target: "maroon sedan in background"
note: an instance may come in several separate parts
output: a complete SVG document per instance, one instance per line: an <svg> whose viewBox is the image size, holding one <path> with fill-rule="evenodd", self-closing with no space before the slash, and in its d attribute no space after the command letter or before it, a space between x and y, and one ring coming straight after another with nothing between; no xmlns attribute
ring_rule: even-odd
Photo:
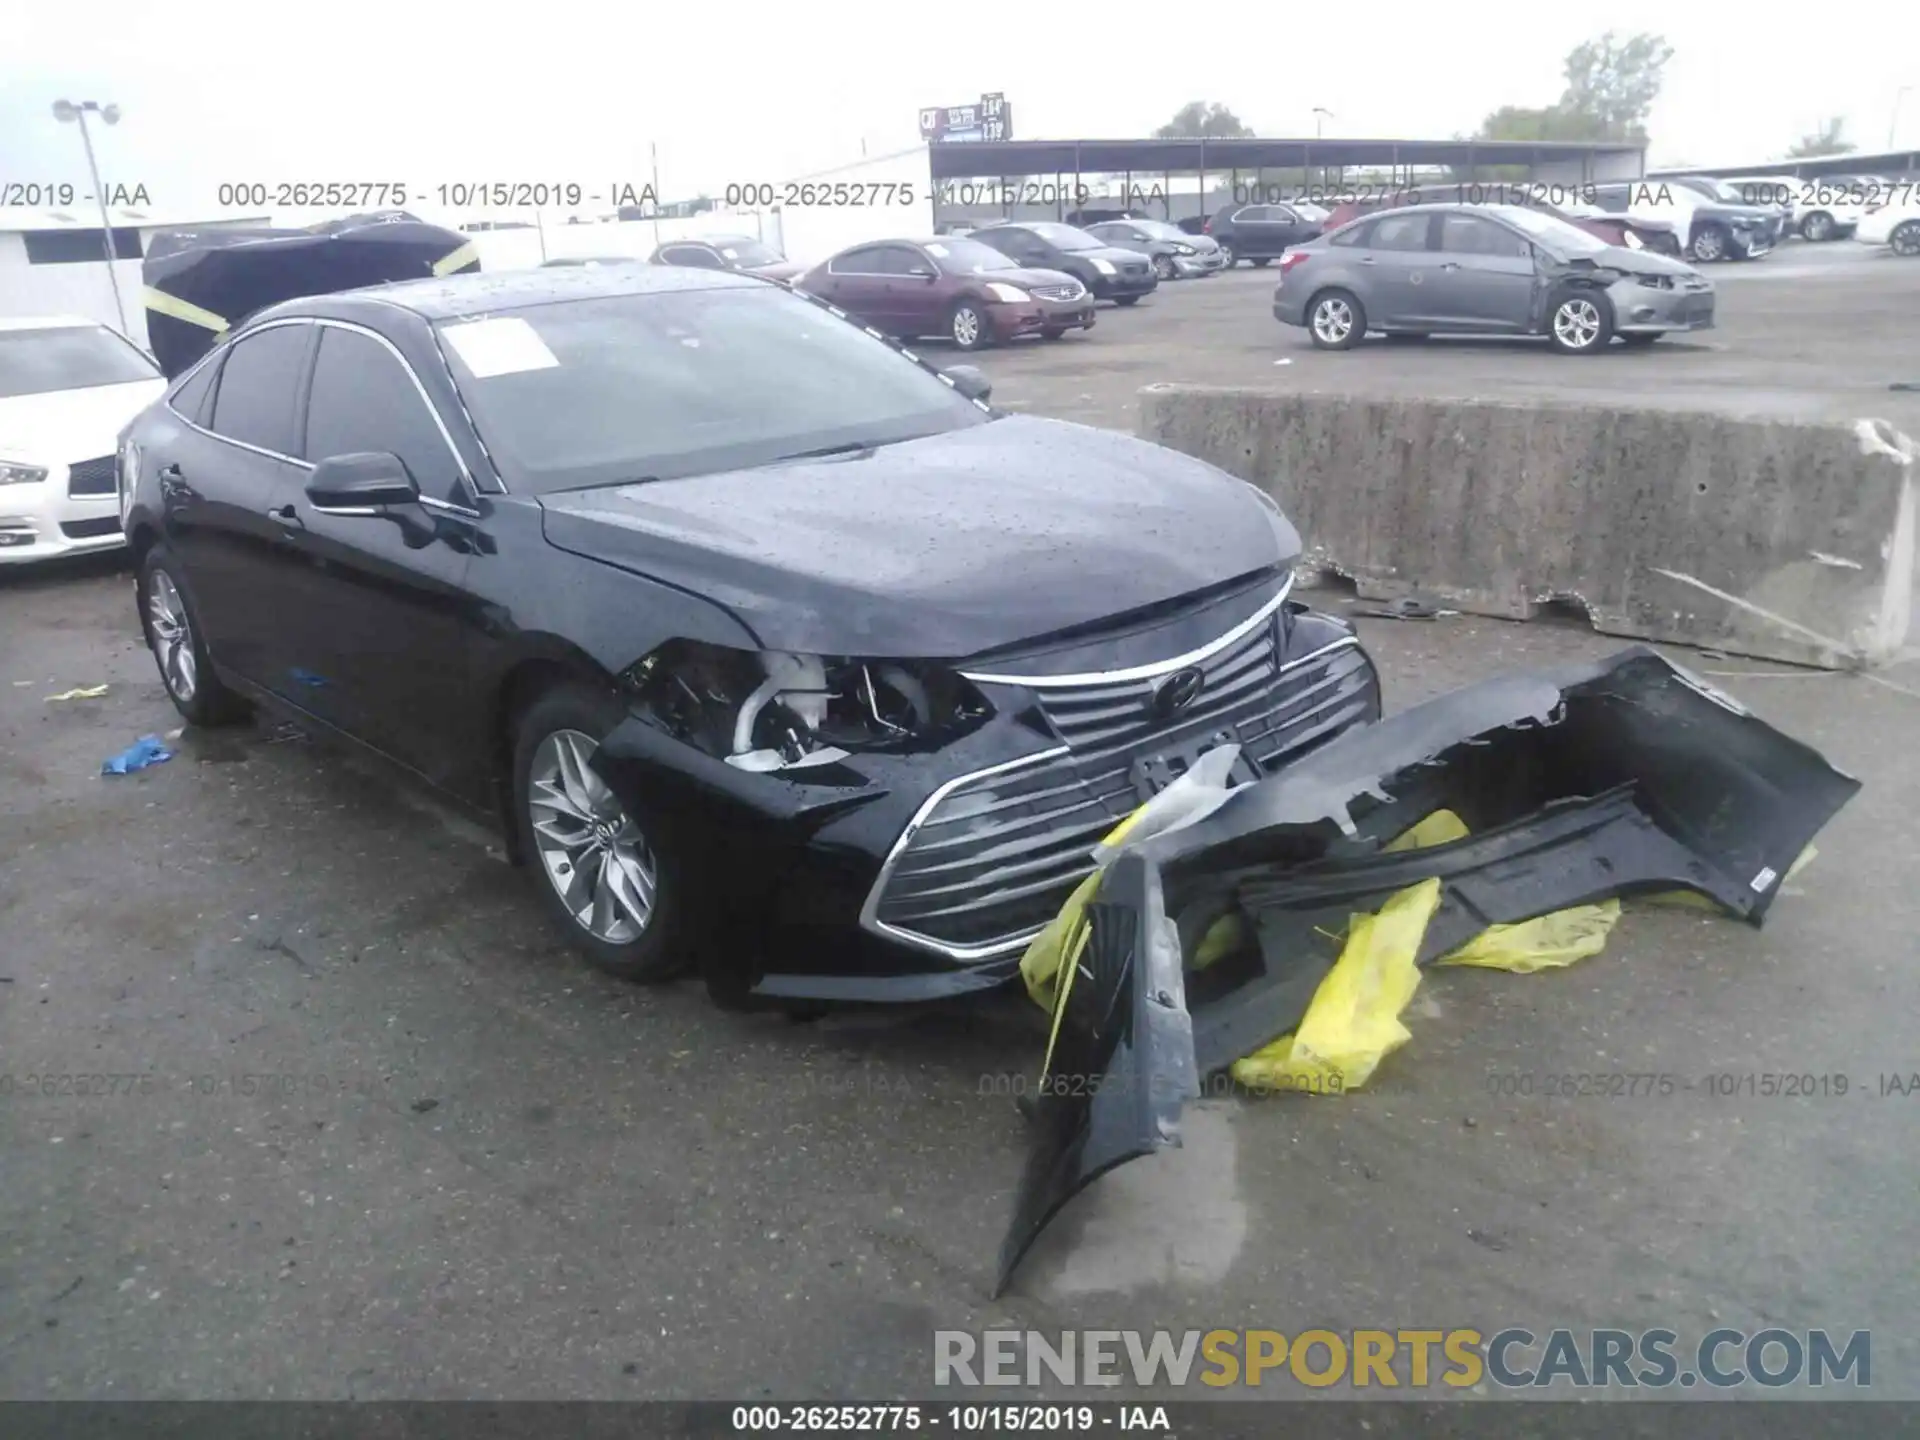
<svg viewBox="0 0 1920 1440"><path fill-rule="evenodd" d="M1060 272L1024 268L994 248L966 237L872 241L840 252L794 281L795 287L839 307L875 329L901 339L941 335L966 351L1033 334L1054 341L1071 329L1091 329L1095 323L1095 297L1076 279Z"/></svg>

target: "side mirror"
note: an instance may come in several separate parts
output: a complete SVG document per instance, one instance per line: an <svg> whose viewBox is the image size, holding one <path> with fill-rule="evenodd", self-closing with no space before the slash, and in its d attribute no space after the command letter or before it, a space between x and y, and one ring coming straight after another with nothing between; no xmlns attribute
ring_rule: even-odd
<svg viewBox="0 0 1920 1440"><path fill-rule="evenodd" d="M985 402L991 397L992 383L978 367L968 364L959 364L943 368L942 373L952 382L955 389L967 399Z"/></svg>
<svg viewBox="0 0 1920 1440"><path fill-rule="evenodd" d="M398 456L384 452L362 452L327 457L315 466L304 492L318 510L371 511L384 507L414 504L419 498L418 486Z"/></svg>

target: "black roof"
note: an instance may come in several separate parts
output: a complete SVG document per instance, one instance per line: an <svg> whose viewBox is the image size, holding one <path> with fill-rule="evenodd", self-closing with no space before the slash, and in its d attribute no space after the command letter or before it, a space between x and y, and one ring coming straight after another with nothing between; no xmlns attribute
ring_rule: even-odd
<svg viewBox="0 0 1920 1440"><path fill-rule="evenodd" d="M1209 171L1393 165L1501 165L1631 158L1636 174L1643 166L1644 146L1619 143L1435 140L1308 139L1102 139L937 143L928 146L933 180L1079 173Z"/></svg>
<svg viewBox="0 0 1920 1440"><path fill-rule="evenodd" d="M482 272L431 279L412 280L289 301L262 312L258 319L306 315L340 318L365 317L371 308L398 306L432 322L507 311L563 301L624 294L748 287L775 283L738 272L641 264L544 267L518 271Z"/></svg>

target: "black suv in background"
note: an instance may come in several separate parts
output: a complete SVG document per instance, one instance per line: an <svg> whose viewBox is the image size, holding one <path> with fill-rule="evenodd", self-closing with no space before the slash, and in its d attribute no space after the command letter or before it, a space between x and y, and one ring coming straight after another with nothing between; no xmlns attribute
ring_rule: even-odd
<svg viewBox="0 0 1920 1440"><path fill-rule="evenodd" d="M1125 307L1157 289L1158 279L1147 256L1110 245L1080 229L1053 221L1016 224L997 224L972 232L969 238L985 243L1027 268L1058 271L1074 276L1098 299L1109 299Z"/></svg>
<svg viewBox="0 0 1920 1440"><path fill-rule="evenodd" d="M1325 216L1283 204L1235 204L1221 208L1206 223L1202 230L1226 252L1225 268L1230 268L1241 259L1250 260L1257 268L1268 264L1288 248L1320 236Z"/></svg>

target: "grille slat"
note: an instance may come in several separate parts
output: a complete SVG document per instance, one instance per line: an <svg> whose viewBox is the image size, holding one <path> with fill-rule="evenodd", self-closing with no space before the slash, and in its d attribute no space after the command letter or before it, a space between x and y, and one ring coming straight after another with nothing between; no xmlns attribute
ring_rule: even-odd
<svg viewBox="0 0 1920 1440"><path fill-rule="evenodd" d="M1354 639L1281 667L1276 626L1264 625L1197 665L1206 678L1198 698L1171 720L1154 719L1146 709L1163 678L1035 688L1035 695L1069 752L1031 765L966 781L948 793L892 859L873 912L880 924L943 948L979 953L1017 948L1051 920L1074 887L1092 871L1091 848L1141 803L1133 779L1136 762L1185 748L1218 731L1237 742L1260 768L1267 771L1369 714L1378 705L1372 668Z"/></svg>
<svg viewBox="0 0 1920 1440"><path fill-rule="evenodd" d="M1084 293L1082 288L1078 283L1047 285L1031 287L1031 292L1037 297L1045 300L1062 302L1077 299Z"/></svg>

